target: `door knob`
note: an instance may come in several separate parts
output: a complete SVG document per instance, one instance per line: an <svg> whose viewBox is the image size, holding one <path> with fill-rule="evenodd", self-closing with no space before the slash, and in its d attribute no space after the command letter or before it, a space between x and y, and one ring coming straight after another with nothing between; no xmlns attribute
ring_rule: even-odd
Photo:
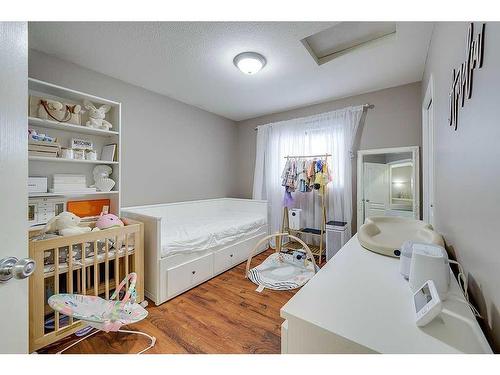
<svg viewBox="0 0 500 375"><path fill-rule="evenodd" d="M8 257L0 260L0 282L6 282L12 278L23 279L29 277L34 271L36 266L35 261L29 258L24 258L19 260L14 257Z"/></svg>

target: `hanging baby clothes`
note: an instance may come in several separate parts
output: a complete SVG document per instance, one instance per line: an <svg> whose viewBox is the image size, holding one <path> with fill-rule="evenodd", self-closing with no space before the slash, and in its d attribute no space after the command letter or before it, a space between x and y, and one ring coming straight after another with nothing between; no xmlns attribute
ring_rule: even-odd
<svg viewBox="0 0 500 375"><path fill-rule="evenodd" d="M288 208L292 208L294 205L294 200L291 193L298 191L303 193L310 192L313 190L318 190L322 195L324 187L331 181L331 175L328 167L327 160L317 159L293 159L287 158L281 177L282 181L282 185L285 189L285 192L283 200L283 205Z"/></svg>
<svg viewBox="0 0 500 375"><path fill-rule="evenodd" d="M286 187L288 190L292 192L296 190L297 184L297 161L295 160L291 160L289 159L286 164L282 174L282 186Z"/></svg>
<svg viewBox="0 0 500 375"><path fill-rule="evenodd" d="M321 180L320 174L322 169L322 160L316 160L314 166L314 181L313 183L314 189L319 190L319 189L321 186L320 182Z"/></svg>
<svg viewBox="0 0 500 375"><path fill-rule="evenodd" d="M308 191L312 191L314 188L315 167L316 163L316 159L314 159L308 161L307 175L308 179Z"/></svg>
<svg viewBox="0 0 500 375"><path fill-rule="evenodd" d="M282 175L282 184L285 188L285 192L283 200L283 204L285 207L292 208L294 204L294 201L291 193L295 191L297 187L298 183L298 164L296 160L287 159Z"/></svg>
<svg viewBox="0 0 500 375"><path fill-rule="evenodd" d="M283 206L289 208L293 208L294 206L294 200L292 196L290 191L286 190L285 191L283 201Z"/></svg>
<svg viewBox="0 0 500 375"><path fill-rule="evenodd" d="M323 194L323 190L326 185L330 182L330 175L328 167L328 165L325 161L319 160L316 164L315 168L316 172L314 182L314 188L318 190L322 194Z"/></svg>
<svg viewBox="0 0 500 375"><path fill-rule="evenodd" d="M291 161L289 160L291 159L287 159L284 169L283 169L281 177L282 181L282 186L286 186L286 182L288 178L288 175Z"/></svg>
<svg viewBox="0 0 500 375"><path fill-rule="evenodd" d="M299 171L298 175L299 187L299 191L302 192L306 192L310 191L309 189L307 171L307 166L308 161L306 160L301 160L299 164Z"/></svg>

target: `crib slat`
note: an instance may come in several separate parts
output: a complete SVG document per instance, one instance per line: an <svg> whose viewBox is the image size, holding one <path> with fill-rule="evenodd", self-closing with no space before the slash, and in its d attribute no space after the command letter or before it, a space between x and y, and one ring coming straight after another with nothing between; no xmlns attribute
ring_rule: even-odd
<svg viewBox="0 0 500 375"><path fill-rule="evenodd" d="M115 290L117 290L120 282L119 269L120 258L119 257L119 252L117 248L118 240L118 236L116 236L115 239L115 261L114 266L115 286Z"/></svg>
<svg viewBox="0 0 500 375"><path fill-rule="evenodd" d="M127 233L125 239L125 278L129 273L129 258L128 254L129 240L129 233ZM127 283L127 289L128 287L128 281Z"/></svg>
<svg viewBox="0 0 500 375"><path fill-rule="evenodd" d="M54 295L59 294L59 247L54 248L54 268L55 266L54 273ZM56 311L54 317L54 330L55 332L59 331L59 312Z"/></svg>
<svg viewBox="0 0 500 375"><path fill-rule="evenodd" d="M98 286L99 282L98 273L98 244L97 240L95 241L94 242L94 295L97 296L98 296Z"/></svg>
<svg viewBox="0 0 500 375"><path fill-rule="evenodd" d="M30 346L30 353L32 349L33 338L43 337L45 334L45 306L47 302L47 288L45 277L45 270L43 266L39 267L36 267L33 274L29 279L29 302ZM36 248L36 242L30 240L29 247L29 254L30 258L34 259L37 265L44 265L45 254L45 250L49 251L53 255L53 249L45 249L41 250Z"/></svg>
<svg viewBox="0 0 500 375"><path fill-rule="evenodd" d="M71 244L68 249L68 255L67 262L68 266L67 281L67 293L72 294L73 292L73 250L75 245ZM69 325L73 325L73 319L70 315L69 320Z"/></svg>
<svg viewBox="0 0 500 375"><path fill-rule="evenodd" d="M108 300L109 298L109 242L107 238L105 238L105 299Z"/></svg>
<svg viewBox="0 0 500 375"><path fill-rule="evenodd" d="M87 281L86 288L89 289L91 288L91 279L92 281L91 272L91 266L89 265L90 266L86 268L86 279Z"/></svg>
<svg viewBox="0 0 500 375"><path fill-rule="evenodd" d="M81 293L86 296L86 255L85 248L83 247L84 245L84 243L82 243L82 258L81 263L82 261L81 276L81 280L78 281L82 283L77 285L81 288Z"/></svg>
<svg viewBox="0 0 500 375"><path fill-rule="evenodd" d="M82 282L81 275L80 271L77 271L76 274L76 288L75 292L78 294L82 294Z"/></svg>
<svg viewBox="0 0 500 375"><path fill-rule="evenodd" d="M67 285L67 293L72 294L73 290L73 247L76 245L70 245L68 251L68 255L67 262L68 266Z"/></svg>

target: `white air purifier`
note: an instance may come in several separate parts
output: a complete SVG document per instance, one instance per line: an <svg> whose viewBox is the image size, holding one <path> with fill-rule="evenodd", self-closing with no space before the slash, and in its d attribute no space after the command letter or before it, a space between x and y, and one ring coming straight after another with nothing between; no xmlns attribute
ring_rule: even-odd
<svg viewBox="0 0 500 375"><path fill-rule="evenodd" d="M304 227L303 222L303 220L302 209L298 209L294 208L293 209L289 209L288 215L289 221L289 228L293 230L299 230L303 228Z"/></svg>
<svg viewBox="0 0 500 375"><path fill-rule="evenodd" d="M329 221L326 225L326 261L330 260L346 243L347 224L348 223L339 221Z"/></svg>

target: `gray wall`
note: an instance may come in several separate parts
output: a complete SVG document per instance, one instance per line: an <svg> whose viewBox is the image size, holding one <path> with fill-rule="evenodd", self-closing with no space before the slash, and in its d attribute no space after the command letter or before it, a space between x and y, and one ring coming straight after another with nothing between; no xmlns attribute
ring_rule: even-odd
<svg viewBox="0 0 500 375"><path fill-rule="evenodd" d="M117 101L122 102L122 206L136 205L231 196L235 196L238 187L235 179L227 171L234 168L234 156L236 152L237 128L232 121L178 101L126 83L30 49L29 54L29 76L74 89Z"/></svg>
<svg viewBox="0 0 500 375"><path fill-rule="evenodd" d="M367 103L373 104L375 108L366 110L362 118L356 143L355 149L369 149L406 146L421 146L421 86L419 82L337 100L243 121L238 123L238 140L239 154L238 173L238 192L240 197L248 198L252 197L253 176L255 161L256 135L255 127L259 125L301 117ZM353 204L356 205L356 160L353 160ZM354 233L356 226L356 207L353 207L353 218L352 227Z"/></svg>
<svg viewBox="0 0 500 375"><path fill-rule="evenodd" d="M451 86L452 68L458 68L465 59L465 43L468 23L439 23L435 26L422 85L422 99L431 74L434 80L435 166L435 193L436 227L445 236L447 244L463 264L471 279L471 292L480 308L481 314L486 317L486 327L496 351L500 351L500 251L498 234L500 226L500 128L499 124L500 52L500 23L491 22L486 24L484 59L483 68L475 71L472 97L459 112L458 132L447 125L448 111L448 96Z"/></svg>

